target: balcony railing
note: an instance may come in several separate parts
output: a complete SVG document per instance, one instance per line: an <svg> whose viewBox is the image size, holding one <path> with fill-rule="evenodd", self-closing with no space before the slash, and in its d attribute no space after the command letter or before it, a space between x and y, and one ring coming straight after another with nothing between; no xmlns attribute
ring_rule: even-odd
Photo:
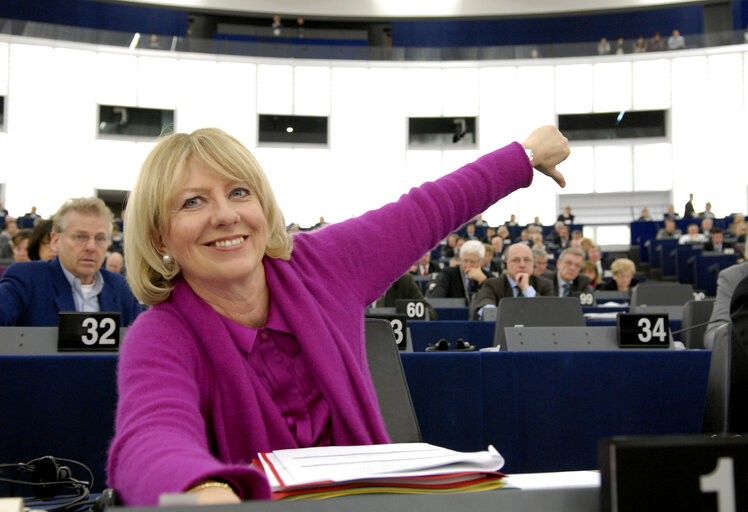
<svg viewBox="0 0 748 512"><path fill-rule="evenodd" d="M346 40L335 40L326 45L324 40L316 39L312 41L301 38L291 41L273 42L230 39L205 39L112 31L0 18L0 34L105 45L137 49L280 58L391 61L439 61L496 60L558 58L597 55L597 42L509 46L445 47L385 47L362 44L361 39L351 40L347 45ZM686 36L687 48L701 48L748 43L746 34L741 31L721 32ZM634 44L634 40L626 40L624 46L630 54Z"/></svg>

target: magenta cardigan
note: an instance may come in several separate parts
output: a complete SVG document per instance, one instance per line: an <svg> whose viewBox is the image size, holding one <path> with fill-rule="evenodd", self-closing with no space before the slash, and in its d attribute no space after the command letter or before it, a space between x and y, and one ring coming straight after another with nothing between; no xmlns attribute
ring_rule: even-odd
<svg viewBox="0 0 748 512"><path fill-rule="evenodd" d="M244 499L270 498L269 487L263 475L247 465L258 452L297 446L284 423L267 411L275 408L253 374L247 374L245 359L217 313L179 278L169 300L144 312L129 329L121 349L118 370L119 401L108 463L109 485L119 491L127 505L155 505L161 493L182 491L207 477L230 481ZM314 232L295 235L293 252L289 261L266 257L263 261L272 302L284 305L282 312L300 346L306 364L330 406L333 442L339 445L389 442L367 366L364 341L364 310L418 259L450 233L504 196L532 182L532 168L521 145L514 142L442 178L411 190L397 201L363 215Z"/></svg>

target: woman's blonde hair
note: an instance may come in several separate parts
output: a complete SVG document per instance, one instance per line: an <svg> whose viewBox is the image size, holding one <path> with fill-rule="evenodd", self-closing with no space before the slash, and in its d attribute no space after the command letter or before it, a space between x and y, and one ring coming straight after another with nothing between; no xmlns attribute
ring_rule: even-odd
<svg viewBox="0 0 748 512"><path fill-rule="evenodd" d="M260 201L267 224L268 231L265 256L289 260L292 250L292 237L286 232L284 218L264 171L249 150L242 145L238 140L217 128L203 128L190 134L176 133L163 138L150 153L143 164L135 184L129 196L124 225L125 257L128 282L133 293L142 303L154 305L167 300L173 287L173 281L180 271L178 263L172 260L166 261L159 248L169 226L169 206L177 188L184 179L190 163L195 158L220 178L246 182Z"/></svg>
<svg viewBox="0 0 748 512"><path fill-rule="evenodd" d="M611 271L614 276L622 272L629 271L632 275L636 273L636 267L635 263L631 260L627 258L620 258L613 261L611 265Z"/></svg>

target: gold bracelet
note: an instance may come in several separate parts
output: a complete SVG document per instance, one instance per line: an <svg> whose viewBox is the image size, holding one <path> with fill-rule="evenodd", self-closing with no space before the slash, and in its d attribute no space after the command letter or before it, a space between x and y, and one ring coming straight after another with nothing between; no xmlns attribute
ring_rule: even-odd
<svg viewBox="0 0 748 512"><path fill-rule="evenodd" d="M235 492L232 486L225 482L218 481L212 480L207 480L193 487L189 488L186 492L190 493L197 492L207 488L214 487L220 487L228 489L233 492Z"/></svg>

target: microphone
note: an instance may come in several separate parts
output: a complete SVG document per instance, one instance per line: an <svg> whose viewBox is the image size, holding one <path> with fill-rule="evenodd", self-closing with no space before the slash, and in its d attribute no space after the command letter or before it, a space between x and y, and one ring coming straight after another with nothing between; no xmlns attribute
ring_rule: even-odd
<svg viewBox="0 0 748 512"><path fill-rule="evenodd" d="M705 326L712 323L722 322L724 320L711 320L713 321L709 321L697 324L675 331L671 331L671 335L679 334L680 333L685 332Z"/></svg>

